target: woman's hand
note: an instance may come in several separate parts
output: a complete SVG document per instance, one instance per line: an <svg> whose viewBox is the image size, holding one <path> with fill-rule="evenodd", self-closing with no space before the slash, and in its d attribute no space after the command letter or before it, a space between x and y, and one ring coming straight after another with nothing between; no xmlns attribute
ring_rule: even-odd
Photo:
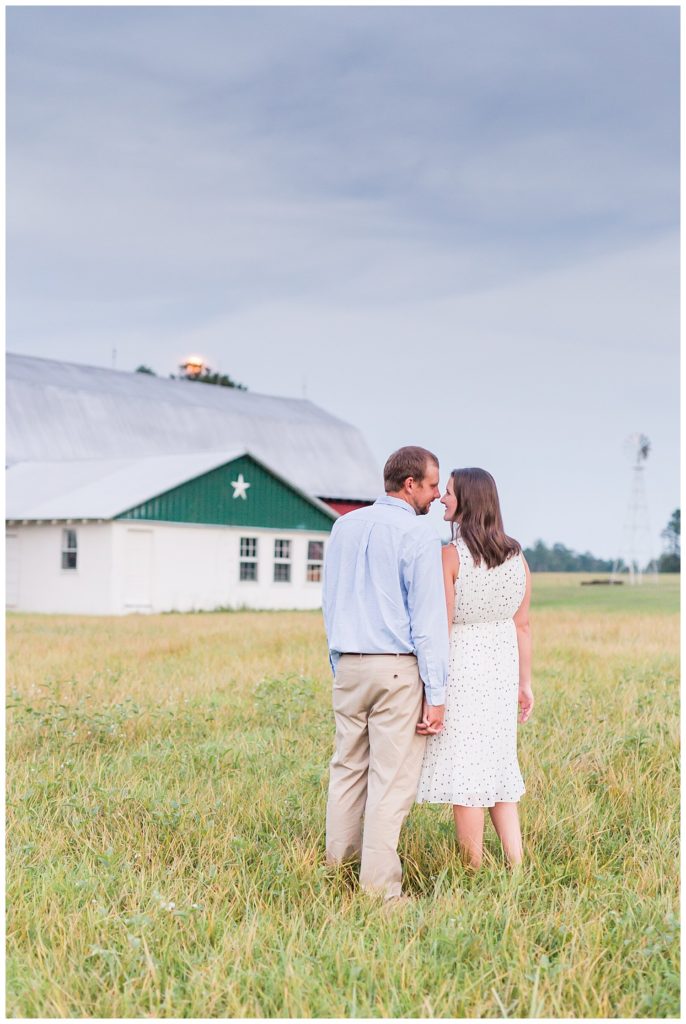
<svg viewBox="0 0 686 1024"><path fill-rule="evenodd" d="M444 719L445 705L431 706L424 698L423 703L422 718L418 723L416 727L416 732L420 735L434 735L443 730L443 723Z"/></svg>
<svg viewBox="0 0 686 1024"><path fill-rule="evenodd" d="M519 712L518 722L525 723L529 718L533 709L534 703L534 697L530 684L521 684L519 688L518 698Z"/></svg>

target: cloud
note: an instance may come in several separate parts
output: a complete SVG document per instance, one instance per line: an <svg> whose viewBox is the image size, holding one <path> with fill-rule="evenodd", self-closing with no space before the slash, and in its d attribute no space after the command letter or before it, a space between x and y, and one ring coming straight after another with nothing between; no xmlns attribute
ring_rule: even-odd
<svg viewBox="0 0 686 1024"><path fill-rule="evenodd" d="M654 468L666 516L675 487L678 179L678 9L621 7L503 8L47 8L8 9L7 115L8 333L12 350L108 364L114 346L121 366L147 362L167 373L190 347L206 350L218 366L257 390L299 394L304 375L311 398L362 427L380 460L405 430L425 429L428 447L444 445L445 460L480 460L496 467L508 486L519 531L583 545L583 538L608 553L614 518L601 519L621 488L613 455L626 433L639 428L655 436Z"/></svg>

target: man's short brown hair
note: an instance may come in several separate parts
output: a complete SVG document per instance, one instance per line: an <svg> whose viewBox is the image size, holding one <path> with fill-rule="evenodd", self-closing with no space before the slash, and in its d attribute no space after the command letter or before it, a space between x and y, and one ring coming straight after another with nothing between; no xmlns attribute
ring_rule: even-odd
<svg viewBox="0 0 686 1024"><path fill-rule="evenodd" d="M406 479L411 476L419 483L424 479L429 463L439 465L437 457L429 450L416 446L407 446L399 449L390 455L384 467L384 484L386 493L402 490Z"/></svg>

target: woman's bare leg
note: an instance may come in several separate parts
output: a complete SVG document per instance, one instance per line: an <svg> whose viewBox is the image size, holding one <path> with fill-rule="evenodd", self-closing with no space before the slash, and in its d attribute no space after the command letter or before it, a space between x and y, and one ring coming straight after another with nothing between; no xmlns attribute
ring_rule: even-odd
<svg viewBox="0 0 686 1024"><path fill-rule="evenodd" d="M457 839L465 865L477 870L481 865L483 854L484 813L483 808L454 805L453 808Z"/></svg>
<svg viewBox="0 0 686 1024"><path fill-rule="evenodd" d="M521 863L523 858L523 849L517 802L499 802L489 809L491 819L502 844L507 862L512 866Z"/></svg>

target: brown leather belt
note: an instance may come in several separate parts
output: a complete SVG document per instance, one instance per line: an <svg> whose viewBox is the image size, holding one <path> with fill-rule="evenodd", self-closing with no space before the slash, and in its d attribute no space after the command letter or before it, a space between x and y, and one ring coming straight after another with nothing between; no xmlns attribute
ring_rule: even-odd
<svg viewBox="0 0 686 1024"><path fill-rule="evenodd" d="M359 657L364 656L375 656L398 657L416 657L415 653L405 652L341 652L340 656L347 656L347 655Z"/></svg>

